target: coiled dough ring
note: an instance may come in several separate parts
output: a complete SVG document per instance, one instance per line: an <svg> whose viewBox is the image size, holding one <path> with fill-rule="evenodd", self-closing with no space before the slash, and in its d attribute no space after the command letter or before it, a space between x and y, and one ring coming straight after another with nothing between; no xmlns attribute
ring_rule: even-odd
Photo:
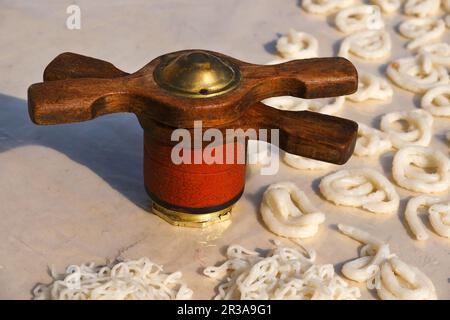
<svg viewBox="0 0 450 320"><path fill-rule="evenodd" d="M393 146L398 149L405 146L411 145L428 146L432 137L432 133L433 117L426 111L419 109L415 110L386 113L381 119L380 126L381 130L388 134ZM398 130L395 128L394 124L401 121L405 122L407 124Z"/></svg>
<svg viewBox="0 0 450 320"><path fill-rule="evenodd" d="M387 244L375 238L365 231L346 225L339 224L338 228L340 232L366 245L361 250L361 257L344 264L342 271L345 276L353 280L361 282L366 281L375 280L375 286L378 296L384 300L404 300L413 299L420 300L437 299L435 288L430 279L416 267L408 265L393 254L389 253L389 248Z"/></svg>
<svg viewBox="0 0 450 320"><path fill-rule="evenodd" d="M378 130L361 123L358 123L358 136L355 147L354 154L358 156L371 156L378 155L384 152L389 150L392 146L391 142L386 134Z"/></svg>
<svg viewBox="0 0 450 320"><path fill-rule="evenodd" d="M325 221L325 215L317 210L312 204L307 196L294 184L290 182L282 182L270 185L264 193L260 211L261 209L262 218L268 229L277 234L284 237L301 238L311 237L317 233L319 225Z"/></svg>
<svg viewBox="0 0 450 320"><path fill-rule="evenodd" d="M444 21L440 19L426 18L411 18L413 19L408 19L401 23L399 27L399 32L404 36L413 40L408 43L406 47L410 50L414 50L424 45L434 41L442 36L446 29Z"/></svg>
<svg viewBox="0 0 450 320"><path fill-rule="evenodd" d="M361 256L344 264L342 268L342 273L349 279L359 282L367 281L375 276L379 271L379 265L391 256L389 245L375 238L365 231L348 225L338 224L338 230L345 235L365 245L361 250Z"/></svg>
<svg viewBox="0 0 450 320"><path fill-rule="evenodd" d="M317 57L318 55L318 43L317 39L308 33L298 32L292 29L285 35L278 39L276 46L277 51L283 58L292 59L301 59Z"/></svg>
<svg viewBox="0 0 450 320"><path fill-rule="evenodd" d="M437 234L443 237L450 238L450 202L446 204L440 202L440 198L422 195L417 197L411 198L408 202L405 212L405 218L409 227L418 241L426 240L429 236L423 223L418 216L418 209L423 206L428 207L427 214L431 225Z"/></svg>
<svg viewBox="0 0 450 320"><path fill-rule="evenodd" d="M342 224L338 224L338 230L343 234L363 244L368 245L373 249L374 248L378 248L386 243L374 237L369 233L365 231L348 225Z"/></svg>
<svg viewBox="0 0 450 320"><path fill-rule="evenodd" d="M449 83L449 76L445 67L437 64L431 63L430 62L426 55L418 55L418 56L399 59L394 61L388 65L386 73L391 80L400 87L406 90L417 93L421 93L435 86Z"/></svg>
<svg viewBox="0 0 450 320"><path fill-rule="evenodd" d="M393 90L390 84L384 79L365 72L360 72L358 76L358 87L357 92L351 95L347 96L349 100L357 102L362 102L371 99L377 100L386 101L391 99L393 95Z"/></svg>
<svg viewBox="0 0 450 320"><path fill-rule="evenodd" d="M298 169L305 170L320 170L328 168L332 166L333 166L333 164L317 160L311 159L296 155L285 152L282 157L283 161L291 167Z"/></svg>
<svg viewBox="0 0 450 320"><path fill-rule="evenodd" d="M343 9L336 14L335 21L336 27L342 32L347 34L352 33L363 30L379 30L384 28L384 22L381 16L381 12L379 7L374 5L356 5L358 6L353 6Z"/></svg>
<svg viewBox="0 0 450 320"><path fill-rule="evenodd" d="M450 238L450 202L443 204L445 203L440 203L432 205L429 209L429 221L436 233L443 237Z"/></svg>
<svg viewBox="0 0 450 320"><path fill-rule="evenodd" d="M404 13L407 15L420 17L431 16L435 15L438 13L440 5L440 0L408 0L405 2L404 9Z"/></svg>
<svg viewBox="0 0 450 320"><path fill-rule="evenodd" d="M332 98L310 99L303 99L295 97L289 96L281 96L279 97L274 97L262 100L263 103L267 105L281 110L298 111L306 110L332 115L337 113L344 107L345 97L343 96Z"/></svg>
<svg viewBox="0 0 450 320"><path fill-rule="evenodd" d="M353 4L355 0L302 0L302 6L305 11L314 14L327 15L334 12L338 10L349 6Z"/></svg>
<svg viewBox="0 0 450 320"><path fill-rule="evenodd" d="M431 114L435 116L450 117L450 84L446 84L448 85L438 86L433 88L427 91L424 95L421 100L421 107L426 110L430 112Z"/></svg>
<svg viewBox="0 0 450 320"><path fill-rule="evenodd" d="M433 300L437 299L435 288L430 279L421 271L415 267L407 264L395 256L387 260L381 265L381 269L379 273L379 277L377 289L377 293L380 298L384 300Z"/></svg>
<svg viewBox="0 0 450 320"><path fill-rule="evenodd" d="M363 256L355 259L344 264L342 268L342 272L346 277L350 279L358 282L362 282L366 281L375 276L379 269L379 265L390 256L390 252L389 245L385 244L375 250L376 252L374 256L369 255Z"/></svg>
<svg viewBox="0 0 450 320"><path fill-rule="evenodd" d="M412 191L424 193L436 193L446 191L450 185L450 160L441 152L432 148L417 146L409 146L401 149L395 154L393 161L392 173L394 179L398 185Z"/></svg>
<svg viewBox="0 0 450 320"><path fill-rule="evenodd" d="M379 214L390 214L396 211L399 205L399 197L394 187L389 180L380 173L372 169L367 168L363 169L356 169L340 170L325 177L321 180L319 188L323 196L328 200L338 205L361 207L368 211Z"/></svg>
<svg viewBox="0 0 450 320"><path fill-rule="evenodd" d="M419 53L422 54L428 58L431 62L436 64L441 65L448 67L450 67L450 45L447 43L441 42L443 43L436 43L423 46L419 49Z"/></svg>
<svg viewBox="0 0 450 320"><path fill-rule="evenodd" d="M420 207L429 207L434 204L438 203L441 200L438 198L425 195L415 197L411 198L408 202L405 211L405 219L410 229L415 236L417 240L421 241L425 240L429 237L424 225L421 220L418 216L418 211Z"/></svg>
<svg viewBox="0 0 450 320"><path fill-rule="evenodd" d="M390 54L392 45L390 36L388 32L384 30L363 30L365 31L360 31L348 36L342 41L338 55L342 57L348 58L350 53L360 58L367 60L379 60L388 57Z"/></svg>

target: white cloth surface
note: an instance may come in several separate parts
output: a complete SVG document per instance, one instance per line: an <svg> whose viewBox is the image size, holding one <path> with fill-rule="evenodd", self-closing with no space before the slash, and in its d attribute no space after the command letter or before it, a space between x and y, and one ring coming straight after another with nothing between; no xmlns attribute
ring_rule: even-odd
<svg viewBox="0 0 450 320"><path fill-rule="evenodd" d="M70 51L110 61L124 71L133 72L161 54L188 48L200 48L218 51L254 63L265 63L274 59L275 38L291 28L311 33L319 39L320 56L334 55L343 36L326 19L305 14L296 0L213 0L167 0L163 1L125 0L74 1L81 7L82 30L69 30L65 27L66 9L73 1L50 1L1 0L0 5L0 214L0 299L29 299L34 284L50 282L46 266L54 266L59 273L68 265L92 261L104 263L120 255L126 258L148 257L169 271L181 270L188 285L194 292L194 298L207 299L212 298L217 282L201 275L202 268L222 260L225 246L237 243L249 248L270 248L269 239L294 244L271 233L263 226L259 213L259 206L263 190L271 183L287 180L297 183L313 202L327 217L317 236L301 243L317 250L319 263L334 263L339 273L342 263L356 257L359 244L338 233L335 224L342 223L358 226L391 243L391 247L405 262L415 265L431 278L441 299L450 299L450 241L431 233L430 239L422 243L413 240L405 226L403 214L407 198L417 194L396 187L402 199L399 213L385 218L354 208L336 206L324 200L318 192L319 179L330 171L297 171L283 164L276 176L260 176L255 167L249 167L245 192L233 211L233 221L227 229L219 226L203 230L173 227L149 212L149 200L143 187L142 168L142 131L134 115L122 114L109 115L84 123L43 127L32 124L27 113L26 90L30 84L41 81L44 67L60 52ZM418 106L418 98L395 87L393 103L383 105L346 103L342 116L371 125L378 126L380 115L390 111L414 109ZM369 167L382 170L391 181L392 151L375 160L353 157L344 167ZM402 16L385 17L393 42L393 52L390 60L409 54L404 47L406 40L393 30ZM450 120L435 118L432 146L450 154L443 135L450 127ZM383 75L386 64L370 64L354 59L357 68ZM375 298L360 284L364 298ZM449 42L449 31L445 32L444 40ZM448 192L441 197L448 199Z"/></svg>

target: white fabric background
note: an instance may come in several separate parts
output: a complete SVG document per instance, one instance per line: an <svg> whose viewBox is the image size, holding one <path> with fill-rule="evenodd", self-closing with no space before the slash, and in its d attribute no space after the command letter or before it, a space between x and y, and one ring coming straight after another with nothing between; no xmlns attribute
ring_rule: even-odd
<svg viewBox="0 0 450 320"><path fill-rule="evenodd" d="M1 0L0 5L0 223L0 299L31 298L31 288L38 282L48 282L47 266L52 265L61 273L67 265L92 261L103 263L120 255L127 258L149 257L169 271L181 270L188 284L194 291L194 298L211 298L217 283L200 275L202 267L221 261L227 244L238 243L249 248L270 248L269 240L276 238L289 245L289 240L279 238L267 231L261 222L258 212L262 192L269 184L277 181L290 180L298 183L316 205L327 214L327 219L317 236L302 243L317 250L319 263L334 263L338 271L342 263L357 256L358 243L338 234L335 223L348 223L364 228L380 238L389 240L392 250L407 262L419 267L433 280L440 298L450 298L450 241L432 234L428 241L421 243L413 240L404 225L403 216L406 199L416 194L397 187L402 199L399 214L383 218L358 209L335 206L323 200L317 190L320 178L333 169L319 172L296 171L284 165L276 176L260 177L254 167L249 167L245 194L233 210L233 223L226 229L219 227L204 230L175 228L148 212L149 200L143 188L142 169L142 131L134 115L118 114L104 117L85 123L45 127L35 126L28 120L26 90L30 84L41 81L43 69L60 52L71 51L107 60L126 71L133 72L157 56L171 51L190 48L203 48L222 52L253 63L264 63L274 58L274 38L292 28L312 33L319 39L321 57L336 54L338 40L343 36L331 26L332 20L304 14L296 0L214 0L184 0L146 1L142 0L50 1ZM389 111L414 109L419 100L411 94L396 88L393 102L387 105L347 104L341 116L377 126L381 114ZM390 178L392 153L387 153L378 160L352 158L345 167L372 167L383 171ZM400 14L387 19L394 47L391 59L407 54L403 47L406 41L393 30L401 19ZM72 31L65 28L66 7L73 3L80 5L82 13L82 29ZM435 119L435 135L431 145L449 154L443 135L450 127L450 120ZM387 64L368 64L355 59L355 63L360 70L382 73ZM375 298L360 285L365 298ZM444 40L450 41L447 30Z"/></svg>

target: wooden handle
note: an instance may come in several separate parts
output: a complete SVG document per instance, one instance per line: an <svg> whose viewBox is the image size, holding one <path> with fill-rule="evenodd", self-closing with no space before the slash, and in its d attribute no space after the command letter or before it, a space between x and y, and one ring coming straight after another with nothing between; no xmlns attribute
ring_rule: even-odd
<svg viewBox="0 0 450 320"><path fill-rule="evenodd" d="M63 122L76 122L89 120L103 114L118 112L130 112L130 101L123 100L119 103L118 99L112 97L108 98L108 94L114 93L118 90L123 90L124 83L113 79L129 75L118 69L110 63L105 61L73 53L62 53L49 63L44 72L44 82L32 85L28 90L29 113L32 121L38 124L55 124ZM96 90L92 91L93 86Z"/></svg>
<svg viewBox="0 0 450 320"><path fill-rule="evenodd" d="M212 97L195 99L172 94L157 84L154 78L155 69L169 60L181 55L191 54L197 50L186 50L165 55L155 59L138 71L129 75L107 62L96 59L70 53L64 53L53 60L44 72L44 82L32 85L28 90L29 112L33 121L38 124L53 124L88 120L100 115L117 112L133 112L140 116L144 115L169 126L191 128L195 120L202 120L205 127L215 127L238 120L250 105L272 96L287 95L306 98L312 98L350 94L357 89L357 74L355 68L349 61L342 58L322 58L292 61L277 65L254 65L214 52L202 51L237 66L240 71L240 81L238 86L228 93Z"/></svg>
<svg viewBox="0 0 450 320"><path fill-rule="evenodd" d="M28 104L30 117L32 121L38 124L54 124L72 122L77 122L89 120L101 115L118 112L132 112L133 101L132 96L127 93L123 95L118 95L117 92L124 92L129 86L129 81L125 78L111 79L89 78L81 78L79 79L69 79L61 81L48 81L32 85L28 90ZM95 91L91 90L95 87Z"/></svg>
<svg viewBox="0 0 450 320"><path fill-rule="evenodd" d="M323 58L319 59L296 60L281 64L264 66L233 61L240 64L243 79L240 90L232 96L216 98L216 103L223 102L226 97L230 101L234 101L239 117L225 124L226 128L256 129L278 129L280 134L279 147L287 152L306 157L338 164L345 163L353 152L357 135L357 124L349 120L307 111L296 112L279 110L254 101L277 95L288 95L306 98L315 98L348 94L356 91L357 79L356 70L348 60L341 58ZM31 119L38 124L51 124L65 122L85 121L100 115L115 112L134 112L144 118L159 120L158 117L176 118L181 113L174 113L166 104L177 101L158 93L150 85L147 91L158 96L154 99L147 98L139 86L146 85L146 76L152 64L148 65L133 75L123 72L108 62L72 53L63 53L54 59L44 71L44 83L34 84L29 89L29 107ZM182 99L187 106L196 105L197 101ZM224 121L228 118L228 114L223 112ZM207 113L202 116L207 119L211 115ZM190 114L186 107L183 112ZM244 91L252 94L242 95ZM167 131L160 135L167 136ZM154 103L153 108L148 103ZM240 109L241 104L246 107Z"/></svg>
<svg viewBox="0 0 450 320"><path fill-rule="evenodd" d="M121 77L128 75L128 73L118 69L112 64L106 61L74 53L67 52L59 55L49 63L47 67L45 68L43 77L45 81L50 81L71 79L84 78L105 78L105 79Z"/></svg>
<svg viewBox="0 0 450 320"><path fill-rule="evenodd" d="M350 120L308 111L288 111L276 109L260 103L256 103L250 107L240 121L236 122L233 126L247 129L252 128L256 130L263 129L279 129L279 147L286 152L314 159L337 164L342 164L346 162L353 153L357 137L358 126L356 122ZM270 133L268 137L270 140Z"/></svg>
<svg viewBox="0 0 450 320"><path fill-rule="evenodd" d="M332 97L350 94L356 91L357 87L357 73L356 69L351 62L344 58L338 57L332 57L330 58L317 58L300 60L296 60L274 65L250 65L245 68L243 72L244 76L256 78L260 81L259 86L259 90L262 98L286 95L310 99L313 98Z"/></svg>

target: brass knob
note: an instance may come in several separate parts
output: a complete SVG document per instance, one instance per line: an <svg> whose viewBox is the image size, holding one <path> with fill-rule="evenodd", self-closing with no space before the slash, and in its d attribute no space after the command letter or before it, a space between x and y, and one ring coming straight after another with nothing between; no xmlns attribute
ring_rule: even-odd
<svg viewBox="0 0 450 320"><path fill-rule="evenodd" d="M204 51L194 51L181 54L167 61L163 61L155 68L154 75L154 79L159 86L172 94L196 98L202 98L220 95L230 91L239 85L240 77L239 68L231 63L212 54Z"/></svg>

